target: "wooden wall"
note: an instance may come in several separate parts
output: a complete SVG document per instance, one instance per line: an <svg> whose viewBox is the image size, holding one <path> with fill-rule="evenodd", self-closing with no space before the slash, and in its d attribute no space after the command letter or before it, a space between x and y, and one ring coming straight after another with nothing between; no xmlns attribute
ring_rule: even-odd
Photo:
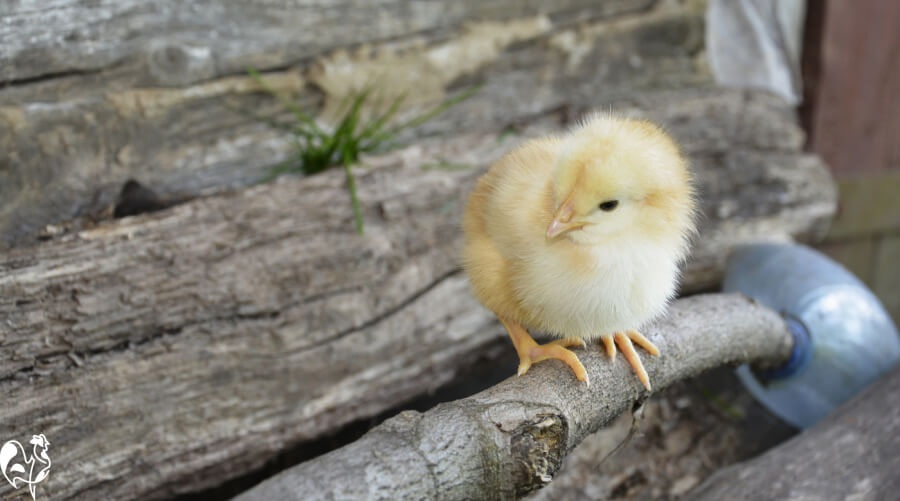
<svg viewBox="0 0 900 501"><path fill-rule="evenodd" d="M900 168L900 2L873 0L849 2L841 0L810 1L810 20L822 26L810 26L810 30L820 32L808 47L808 58L816 60L808 63L806 78L810 80L807 98L809 102L807 121L811 148L823 157L836 173L846 173Z"/></svg>
<svg viewBox="0 0 900 501"><path fill-rule="evenodd" d="M804 60L804 74L807 101L802 112L811 150L824 158L838 179L839 199L838 213L823 248L867 283L886 306L896 322L900 323L900 189L900 27L900 2L872 0L847 1L837 0L809 1Z"/></svg>

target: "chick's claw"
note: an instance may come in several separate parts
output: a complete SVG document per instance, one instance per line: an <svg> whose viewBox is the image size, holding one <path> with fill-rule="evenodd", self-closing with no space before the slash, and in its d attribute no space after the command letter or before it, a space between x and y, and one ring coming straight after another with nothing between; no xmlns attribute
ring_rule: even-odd
<svg viewBox="0 0 900 501"><path fill-rule="evenodd" d="M518 370L518 376L524 375L530 368L532 364L549 359L556 359L560 360L570 367L578 380L589 383L586 370L575 354L565 347L578 346L584 347L586 343L582 339L570 338L557 340L541 345L537 344L522 326L514 322L502 321L513 342L520 359Z"/></svg>
<svg viewBox="0 0 900 501"><path fill-rule="evenodd" d="M657 347L648 339L640 333L634 330L630 330L625 332L628 338L633 341L654 356L659 356L660 353Z"/></svg>
<svg viewBox="0 0 900 501"><path fill-rule="evenodd" d="M520 364L518 370L518 375L524 375L532 364L549 359L557 359L562 361L569 366L578 380L583 381L589 384L588 378L586 370L575 354L571 351L557 344L548 343L543 345L536 344L524 353L520 353Z"/></svg>
<svg viewBox="0 0 900 501"><path fill-rule="evenodd" d="M635 372L639 380L649 392L651 387L649 377L635 348L631 341L633 341L654 356L658 356L660 353L657 347L644 336L636 331L630 330L623 333L618 331L612 335L606 335L601 338L611 359L615 357L617 345Z"/></svg>
<svg viewBox="0 0 900 501"><path fill-rule="evenodd" d="M606 335L601 338L605 346L608 355L610 360L614 360L617 351L615 343L611 335Z"/></svg>

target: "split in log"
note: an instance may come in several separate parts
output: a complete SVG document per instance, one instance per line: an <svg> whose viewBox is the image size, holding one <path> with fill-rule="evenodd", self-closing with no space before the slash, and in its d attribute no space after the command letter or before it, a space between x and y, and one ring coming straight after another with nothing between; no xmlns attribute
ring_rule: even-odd
<svg viewBox="0 0 900 501"><path fill-rule="evenodd" d="M259 499L301 500L324 499L389 500L436 499L458 500L477 499L515 499L548 484L557 472L564 457L586 437L629 408L643 393L625 363L612 363L598 347L576 351L588 372L591 386L573 379L559 362L535 365L524 377L514 377L472 397L440 405L424 413L406 411L380 425L354 443L280 473L237 497L237 501ZM718 365L753 362L776 364L786 361L791 352L792 338L778 314L740 295L699 295L677 301L670 308L667 316L646 329L649 338L659 347L663 356L646 360L649 377L660 388Z"/></svg>
<svg viewBox="0 0 900 501"><path fill-rule="evenodd" d="M190 201L159 212L105 222L93 228L62 234L28 248L14 248L0 258L0 369L0 437L25 437L40 429L53 444L54 464L62 465L40 489L54 499L91 498L148 499L204 489L258 467L281 450L337 430L345 424L375 414L452 380L467 362L485 354L484 347L506 336L494 319L473 300L457 267L460 210L479 172L523 138L500 140L501 134L471 134L429 141L368 161L372 166L356 171L368 233L357 236L342 173L334 170L308 178L283 178L271 184ZM829 173L816 158L800 152L802 137L787 108L768 96L750 93L694 90L635 96L618 109L623 113L651 118L666 125L684 146L695 167L705 216L682 282L686 290L711 288L719 281L726 254L734 243L771 238L810 240L822 234L834 210L835 192ZM523 137L555 131L563 126L551 116L521 125ZM443 168L448 163L473 166L472 170Z"/></svg>

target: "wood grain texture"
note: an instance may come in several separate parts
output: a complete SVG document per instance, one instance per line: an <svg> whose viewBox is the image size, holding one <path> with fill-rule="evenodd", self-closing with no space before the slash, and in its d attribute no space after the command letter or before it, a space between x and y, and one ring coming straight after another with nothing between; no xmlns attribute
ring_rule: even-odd
<svg viewBox="0 0 900 501"><path fill-rule="evenodd" d="M811 499L850 499L875 500L895 498L900 487L900 454L900 406L896 405L900 398L900 368L897 368L804 433L754 459L719 471L687 496L692 499L703 500L738 499L799 501Z"/></svg>
<svg viewBox="0 0 900 501"><path fill-rule="evenodd" d="M406 411L370 431L358 441L280 473L235 498L240 501L259 499L304 500L351 499L384 500L448 499L517 499L550 483L565 458L582 440L623 412L627 411L644 391L624 364L611 364L601 349L577 350L593 384L589 386L570 377L559 377L563 366L558 362L536 365L524 377L514 377L469 398L441 404L424 413ZM792 340L779 314L741 295L700 295L674 302L666 317L644 330L664 355L646 360L649 375L658 389L721 364L756 362L779 363L790 355Z"/></svg>
<svg viewBox="0 0 900 501"><path fill-rule="evenodd" d="M545 13L563 16L590 8L593 16L608 16L641 10L652 4L654 0L617 0L596 5L588 0L565 0L549 5L538 0L506 0L446 2L437 3L425 0L391 0L375 2L360 0L317 1L313 0L208 0L143 2L138 0L111 1L61 0L49 2L26 1L5 1L0 16L0 84L90 72L108 71L113 79L127 79L128 85L149 86L180 86L235 72L242 72L248 64L270 67L285 66L327 50L400 37L421 32L443 32L471 19L499 20Z"/></svg>
<svg viewBox="0 0 900 501"><path fill-rule="evenodd" d="M478 94L420 128L408 139L446 132L495 130L562 105L604 107L619 97L642 90L689 86L710 82L702 60L702 8L650 0L536 2L508 0L441 2L399 0L318 2L303 0L109 2L62 0L51 2L6 2L0 10L0 152L0 246L30 242L43 227L106 209L129 177L154 186L163 195L195 195L253 184L291 154L291 139L245 113L280 116L276 100L260 92L244 71L249 65L260 69L275 88L297 97L311 113L318 113L346 92L339 82L375 80L434 100L479 82L484 84ZM435 103L412 100L421 109Z"/></svg>
<svg viewBox="0 0 900 501"><path fill-rule="evenodd" d="M812 86L809 90L808 121L811 149L822 156L838 175L900 168L900 64L900 32L895 28L900 22L900 3L869 0L852 3L830 0L818 3L814 7L821 25L817 27L819 39L809 41L817 44L807 47L811 53L806 71L811 74Z"/></svg>
<svg viewBox="0 0 900 501"><path fill-rule="evenodd" d="M356 236L342 172L335 170L307 178L285 177L272 184L196 199L160 212L115 220L63 233L37 245L9 250L0 260L0 388L6 403L0 409L0 435L20 438L40 429L51 441L58 470L40 487L50 499L153 499L209 487L258 466L285 447L324 434L442 385L477 357L491 357L504 331L471 297L457 264L460 211L477 176L492 161L528 137L560 130L559 116L552 113L522 124L519 136L472 134L428 140L384 156L371 158L356 172L368 233ZM716 286L729 248L740 241L766 239L814 239L822 234L834 210L834 187L827 170L816 158L799 152L802 136L786 106L763 94L701 90L636 95L616 106L621 113L651 118L664 124L682 142L695 167L705 217L683 280L686 291Z"/></svg>

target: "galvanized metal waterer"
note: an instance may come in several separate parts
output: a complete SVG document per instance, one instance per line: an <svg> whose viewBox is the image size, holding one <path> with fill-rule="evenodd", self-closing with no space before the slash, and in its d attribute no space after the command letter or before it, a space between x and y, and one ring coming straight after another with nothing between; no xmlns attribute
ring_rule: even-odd
<svg viewBox="0 0 900 501"><path fill-rule="evenodd" d="M745 365L738 369L739 378L752 394L771 411L789 423L800 428L809 427L887 372L900 360L900 337L896 327L880 302L859 279L843 267L817 251L801 245L773 244L740 245L730 256L723 287L726 292L740 292L781 313L794 338L794 348L790 359L784 367L764 373L756 373Z"/></svg>

